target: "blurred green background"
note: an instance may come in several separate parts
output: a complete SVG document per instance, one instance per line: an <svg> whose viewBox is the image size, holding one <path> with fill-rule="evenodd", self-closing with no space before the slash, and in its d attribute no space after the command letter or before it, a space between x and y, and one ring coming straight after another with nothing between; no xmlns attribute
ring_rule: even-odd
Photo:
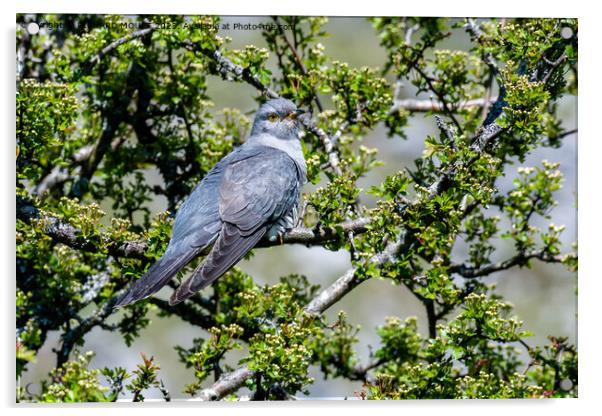
<svg viewBox="0 0 602 416"><path fill-rule="evenodd" d="M485 281L497 285L498 293L515 306L515 312L524 322L524 328L536 334L529 342L533 345L543 345L547 335L568 336L571 343L577 343L577 276L565 270L562 265L546 264L534 261L532 269L512 269L489 276ZM164 319L153 317L151 324L141 332L141 336L128 348L118 333L111 333L95 328L80 351L92 350L97 353L91 364L96 368L122 366L131 371L140 361L140 352L154 356L161 367L160 376L174 399L187 398L182 392L184 385L194 381L193 372L178 361L174 345L191 347L193 338L206 337L207 333L176 318ZM417 316L421 333L428 333L424 309L409 291L388 281L373 279L362 284L325 313L333 320L340 310L347 311L350 322L360 325L358 352L364 363L368 359L371 345L376 348L378 340L375 330L387 316ZM328 285L350 267L349 254L345 251L331 252L319 247L284 246L255 250L253 258L238 265L242 270L252 275L258 284L274 284L281 275L292 273L305 274L313 284ZM572 135L565 137L561 149L541 148L532 153L523 164L515 163L496 184L502 189L508 189L518 167L541 165L541 159L559 163L565 179L563 188L555 194L559 204L552 213L552 223L567 225L561 239L566 249L577 239L577 136ZM396 137L388 139L384 127L376 128L365 138L363 144L377 149L384 166L376 168L357 183L364 190L382 181L385 176L411 165L413 160L421 155L427 135L437 134L434 117L419 113L412 117L406 132L407 140ZM386 57L370 24L365 18L332 17L323 29L330 35L321 41L331 59L347 62L352 66L383 67ZM215 104L214 112L226 107L237 107L252 119L256 106L254 99L258 92L247 84L227 82L210 76L208 92ZM352 396L361 390L361 383L337 379L323 381L318 367L311 370L316 382L308 388L312 398ZM56 333L48 339L37 360L24 375L23 384L44 378L55 363L56 358L52 350L58 346L59 339ZM259 31L223 30L219 34L232 38L230 48L240 48L250 44L265 48L265 42ZM567 130L577 128L577 99L569 96L560 103L559 113ZM471 47L469 36L459 28L439 48L467 50ZM499 238L494 260L505 259L513 254L513 245ZM224 16L222 22L239 23L271 22L268 17ZM415 87L404 82L400 98L431 98L423 95L417 97ZM165 199L157 198L149 204L152 213L163 211L168 207ZM245 352L243 348L231 354L229 362L234 368ZM152 183L161 183L157 172L148 170L147 179ZM370 206L373 201L363 192L359 199ZM547 226L543 218L536 218L533 225ZM162 290L158 297L169 298L169 290ZM271 58L271 70L277 75L275 60ZM148 398L159 397L159 391L149 392ZM108 204L102 207L110 218L111 210ZM32 383L28 390L36 392L39 387ZM457 254L462 257L462 247L458 247ZM306 186L305 193L312 190L312 186ZM500 229L508 225L502 221Z"/></svg>

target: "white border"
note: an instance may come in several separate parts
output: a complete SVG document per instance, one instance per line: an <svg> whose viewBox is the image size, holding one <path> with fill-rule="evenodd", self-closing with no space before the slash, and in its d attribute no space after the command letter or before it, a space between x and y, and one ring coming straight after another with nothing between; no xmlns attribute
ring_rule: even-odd
<svg viewBox="0 0 602 416"><path fill-rule="evenodd" d="M2 322L4 369L0 391L8 414L38 415L42 413L61 415L106 415L108 409L115 414L154 414L175 406L178 412L200 414L205 413L225 415L238 411L261 414L304 413L311 410L364 414L375 406L382 412L457 415L479 414L498 415L527 411L544 414L590 413L600 392L600 311L598 307L602 293L600 267L596 262L601 235L600 220L600 146L601 93L600 88L600 46L602 19L594 6L595 2L580 2L506 0L502 2L433 0L420 2L373 0L349 4L343 1L329 2L322 0L281 0L277 2L264 0L204 1L169 0L151 4L149 0L105 0L96 3L77 0L59 0L55 2L28 0L19 0L18 4L2 4L3 62L0 66L2 73L2 119L4 130L2 154L4 158L2 188L4 197L1 234L3 239L2 257L11 272L4 274L5 313ZM579 399L536 401L527 400L501 401L424 401L388 403L332 402L314 401L264 404L246 403L231 404L175 403L171 405L149 403L142 405L15 406L14 401L14 279L14 192L14 38L15 16L16 12L72 13L113 13L117 14L162 13L237 15L257 15L282 14L362 16L369 15L468 16L503 16L576 17L580 19L580 39L579 154L579 232L580 260L579 285L579 350L580 356Z"/></svg>

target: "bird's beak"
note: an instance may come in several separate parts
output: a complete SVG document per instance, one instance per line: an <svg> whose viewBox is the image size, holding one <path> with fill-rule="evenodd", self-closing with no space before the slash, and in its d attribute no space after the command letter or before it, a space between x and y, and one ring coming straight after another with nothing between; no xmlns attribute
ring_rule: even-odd
<svg viewBox="0 0 602 416"><path fill-rule="evenodd" d="M300 115L306 113L306 111L302 109L298 109L296 110L295 111L296 115Z"/></svg>

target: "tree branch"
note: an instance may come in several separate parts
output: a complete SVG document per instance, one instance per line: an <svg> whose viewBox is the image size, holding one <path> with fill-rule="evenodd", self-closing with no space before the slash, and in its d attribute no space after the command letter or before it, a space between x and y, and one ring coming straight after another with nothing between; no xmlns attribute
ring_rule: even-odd
<svg viewBox="0 0 602 416"><path fill-rule="evenodd" d="M403 99L399 100L396 100L390 109L388 114L394 114L403 109L412 112L445 112L446 110L444 105L441 101L414 99ZM483 98L464 101L457 104L454 108L457 109L463 109L475 107L484 107L496 101L497 97L493 97L488 100Z"/></svg>
<svg viewBox="0 0 602 416"><path fill-rule="evenodd" d="M222 55L220 51L211 49L204 48L196 44L189 40L183 42L184 47L191 51L200 53L213 61L219 74L226 80L242 80L254 87L260 91L269 98L279 98L278 94L264 85L259 78L251 73L248 69L234 63L230 60ZM230 77L230 73L234 75L234 79Z"/></svg>
<svg viewBox="0 0 602 416"><path fill-rule="evenodd" d="M343 173L340 167L339 157L335 148L334 141L325 131L317 126L315 122L308 117L301 117L300 119L306 128L311 132L317 136L320 140L325 151L328 156L328 163L334 173L338 176L342 176Z"/></svg>
<svg viewBox="0 0 602 416"><path fill-rule="evenodd" d="M52 216L42 214L34 205L22 198L17 197L17 217L28 224L35 220L40 222L42 232L50 237L57 243L61 243L79 250L94 252L98 251L99 240L83 237L80 230L70 224ZM302 244L307 246L318 245L337 239L340 235L349 233L360 234L366 231L372 218L361 217L356 219L347 221L333 227L322 227L316 228L296 227L284 234L282 240L271 241L266 238L260 241L256 247L268 247L286 244ZM145 253L148 247L146 241L139 240L135 241L111 242L107 247L108 253L115 257L133 258L147 260Z"/></svg>
<svg viewBox="0 0 602 416"><path fill-rule="evenodd" d="M68 223L64 222L57 218L49 215L42 214L34 205L20 197L17 197L17 218L27 223L34 221L38 221L41 226L41 231L52 239L56 243L61 243L78 250L93 252L98 252L98 245L101 241L83 236L80 230ZM123 242L112 242L106 247L109 254L115 257L124 257L141 259L146 260L144 253L147 247L146 243L141 241L127 241Z"/></svg>
<svg viewBox="0 0 602 416"><path fill-rule="evenodd" d="M237 390L244 385L247 380L253 377L255 373L246 366L244 366L236 370L223 376L209 388L202 390L196 398L197 400L206 401L212 401L221 399L226 395Z"/></svg>
<svg viewBox="0 0 602 416"><path fill-rule="evenodd" d="M97 64L101 61L103 57L120 46L135 39L146 36L156 30L158 26L154 24L150 24L148 28L141 29L116 40L108 45L104 48L98 53L89 60L90 68Z"/></svg>
<svg viewBox="0 0 602 416"><path fill-rule="evenodd" d="M107 301L91 315L83 320L76 326L66 331L62 336L62 344L60 349L57 353L57 363L56 367L58 368L68 360L71 352L77 343L82 337L86 333L96 326L104 322L106 318L114 312L113 306L119 295L118 293L117 295Z"/></svg>
<svg viewBox="0 0 602 416"><path fill-rule="evenodd" d="M535 258L548 263L559 263L563 261L564 255L552 255L542 250L540 251L533 251L525 253L519 253L515 256L503 261L478 268L473 267L462 264L456 264L452 265L448 268L449 273L456 273L466 278L477 278L508 269L517 265L521 267L527 264L528 261Z"/></svg>
<svg viewBox="0 0 602 416"><path fill-rule="evenodd" d="M413 68L425 81L430 89L438 98L442 105L442 110L452 121L458 130L458 131L462 131L462 127L458 121L455 117L452 110L448 104L445 100L445 96L440 90L436 89L433 83L433 79L425 73L423 69L418 65L414 63Z"/></svg>
<svg viewBox="0 0 602 416"><path fill-rule="evenodd" d="M357 279L356 273L357 267L352 267L327 288L321 291L303 310L310 315L320 315L365 280ZM254 376L255 373L246 366L243 366L223 377L209 388L202 390L198 396L199 400L219 400L219 399L243 386L246 380ZM380 266L389 261L393 261L397 253L405 246L410 243L406 233L402 233L397 241L389 243L383 252L375 255L368 262Z"/></svg>
<svg viewBox="0 0 602 416"><path fill-rule="evenodd" d="M204 329L208 329L212 327L216 324L215 320L212 316L205 314L190 302L182 302L176 305L170 306L169 302L155 297L150 297L148 302L156 306L163 311L176 315L183 320Z"/></svg>

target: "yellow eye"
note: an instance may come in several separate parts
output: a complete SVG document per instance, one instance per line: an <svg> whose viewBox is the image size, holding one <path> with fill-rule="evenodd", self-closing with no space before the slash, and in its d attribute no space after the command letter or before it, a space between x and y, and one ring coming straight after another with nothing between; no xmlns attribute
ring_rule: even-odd
<svg viewBox="0 0 602 416"><path fill-rule="evenodd" d="M278 120L279 118L277 114L275 113L271 113L268 115L268 119L270 122L274 122Z"/></svg>
<svg viewBox="0 0 602 416"><path fill-rule="evenodd" d="M292 112L288 114L287 117L288 118L292 120L296 120L297 116L297 113L296 112Z"/></svg>

